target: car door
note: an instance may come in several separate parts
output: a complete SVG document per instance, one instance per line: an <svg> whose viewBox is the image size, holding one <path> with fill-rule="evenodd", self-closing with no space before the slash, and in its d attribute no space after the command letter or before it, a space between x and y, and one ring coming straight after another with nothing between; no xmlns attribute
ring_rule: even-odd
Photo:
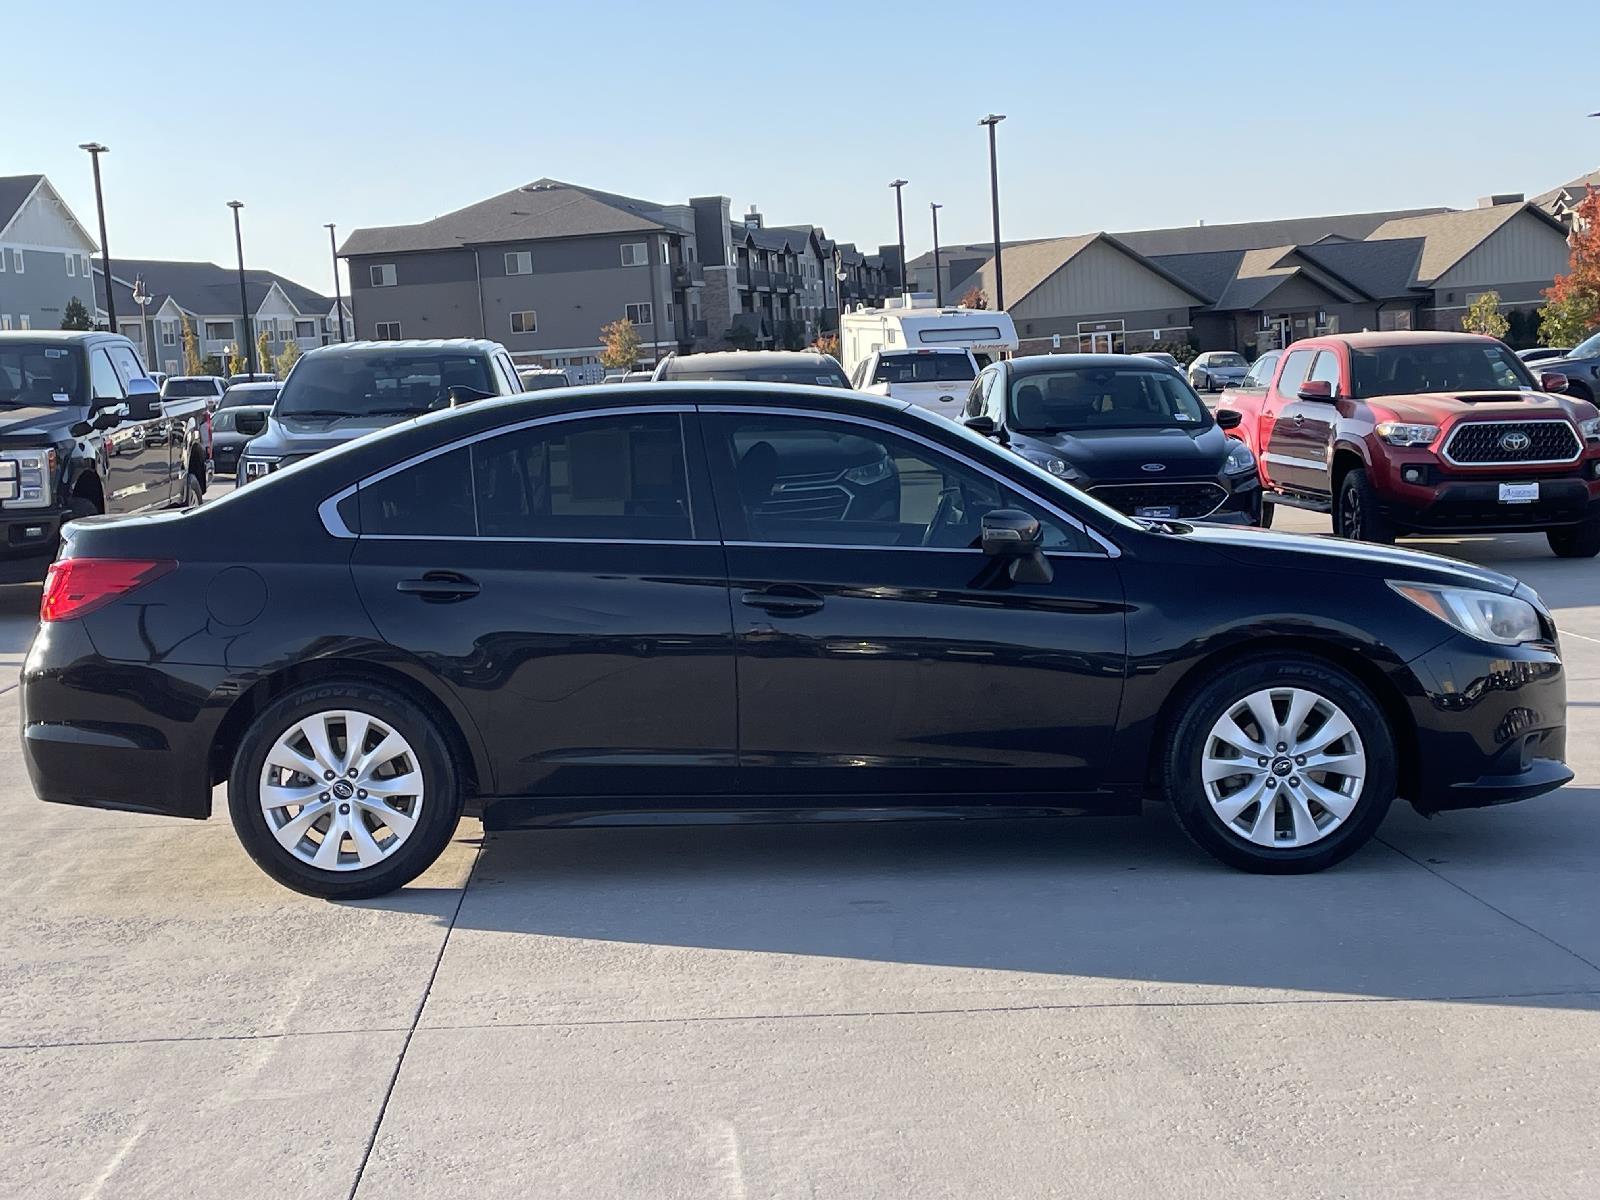
<svg viewBox="0 0 1600 1200"><path fill-rule="evenodd" d="M184 422L179 418L169 416L156 388L129 345L113 342L105 347L126 393L130 421L142 422L145 465L151 483L144 493L144 506L164 505L181 496L181 488L176 486L183 460ZM144 380L147 387L136 393L132 382L137 379Z"/></svg>
<svg viewBox="0 0 1600 1200"><path fill-rule="evenodd" d="M1295 396L1287 397L1278 412L1274 472L1279 482L1299 492L1326 498L1331 492L1330 449L1336 419L1338 398L1345 394L1338 351L1330 347L1318 348L1304 382L1326 382L1330 390L1330 400L1306 400Z"/></svg>
<svg viewBox="0 0 1600 1200"><path fill-rule="evenodd" d="M927 795L993 796L1013 792L1090 794L1098 784L1120 704L1125 647L1122 582L1109 551L1063 514L1023 495L992 469L918 434L855 417L701 406L707 445L726 542L738 659L741 787L765 795L806 797L821 793L899 796L905 804ZM1054 579L1047 583L1015 583L974 545L983 511L1022 506L1045 520Z"/></svg>
<svg viewBox="0 0 1600 1200"><path fill-rule="evenodd" d="M92 346L88 353L91 393L99 406L113 405L120 419L102 433L106 456L104 488L105 508L108 513L125 513L139 510L159 501L152 497L164 497L165 476L168 469L166 445L150 445L147 438L152 397L130 398L104 346Z"/></svg>
<svg viewBox="0 0 1600 1200"><path fill-rule="evenodd" d="M725 570L697 436L685 438L692 405L544 415L387 470L360 485L353 573L361 598L383 638L448 683L479 729L494 765L496 790L503 795L656 795L691 800L732 788L736 751L732 633Z"/></svg>
<svg viewBox="0 0 1600 1200"><path fill-rule="evenodd" d="M1298 389L1308 374L1316 351L1309 347L1287 351L1276 380L1268 385L1262 400L1259 435L1261 459L1265 475L1274 485L1300 491L1295 472L1300 465L1295 454L1292 429L1283 426L1286 410L1297 401ZM1288 413L1290 427L1293 413Z"/></svg>

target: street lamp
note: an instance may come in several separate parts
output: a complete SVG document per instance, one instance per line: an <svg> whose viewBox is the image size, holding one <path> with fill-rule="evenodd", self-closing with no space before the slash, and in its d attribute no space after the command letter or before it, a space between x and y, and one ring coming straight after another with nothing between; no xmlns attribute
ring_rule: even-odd
<svg viewBox="0 0 1600 1200"><path fill-rule="evenodd" d="M345 331L342 310L342 297L340 289L339 267L335 236L335 224L328 223L324 226L329 232L336 297L335 318L338 324L339 340L342 344L345 340Z"/></svg>
<svg viewBox="0 0 1600 1200"><path fill-rule="evenodd" d="M988 130L993 230L993 252L995 268L995 291L994 306L997 311L1004 311L1003 271L1001 255L1002 249L1001 241L995 130L997 125L1005 119L1005 114L991 114L979 121L980 126L987 126Z"/></svg>
<svg viewBox="0 0 1600 1200"><path fill-rule="evenodd" d="M100 154L108 152L109 148L97 142L79 144L80 149L91 154L101 245L102 267L109 327L113 332L117 328L111 270L99 164L98 159ZM91 277L90 284L91 300L93 296L93 283Z"/></svg>
<svg viewBox="0 0 1600 1200"><path fill-rule="evenodd" d="M154 340L148 323L147 306L152 298L146 288L141 274L137 274L135 280L132 292L132 300L139 306L141 314L141 341L144 347L143 355L147 372L153 368L155 351ZM109 297L110 287L108 276L107 291Z"/></svg>
<svg viewBox="0 0 1600 1200"><path fill-rule="evenodd" d="M909 182L903 179L896 179L888 185L895 190L898 232L899 265L900 277L900 291L903 297L907 290L905 244L902 199L901 189Z"/></svg>
<svg viewBox="0 0 1600 1200"><path fill-rule="evenodd" d="M943 300L939 239L938 232L938 212L942 205L934 202L930 202L930 207L932 222L934 270L936 297L936 306L943 307Z"/></svg>
<svg viewBox="0 0 1600 1200"><path fill-rule="evenodd" d="M252 375L257 373L255 354L255 342L251 326L246 288L246 281L242 248L242 236L239 213L243 206L242 201L232 200L226 203L233 212L235 228L242 324L241 329L246 348L247 358L247 370Z"/></svg>

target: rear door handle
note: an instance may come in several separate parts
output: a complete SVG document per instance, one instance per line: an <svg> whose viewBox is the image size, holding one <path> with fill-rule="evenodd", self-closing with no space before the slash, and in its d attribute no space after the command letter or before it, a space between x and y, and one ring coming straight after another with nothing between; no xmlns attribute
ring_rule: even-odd
<svg viewBox="0 0 1600 1200"><path fill-rule="evenodd" d="M452 601L466 599L476 595L481 591L481 586L475 580L454 571L428 571L420 578L398 580L395 586L396 592L417 595L428 601Z"/></svg>
<svg viewBox="0 0 1600 1200"><path fill-rule="evenodd" d="M766 589L744 592L741 596L741 603L747 606L761 609L774 616L799 616L818 611L825 605L822 596L808 588L794 585L776 585Z"/></svg>

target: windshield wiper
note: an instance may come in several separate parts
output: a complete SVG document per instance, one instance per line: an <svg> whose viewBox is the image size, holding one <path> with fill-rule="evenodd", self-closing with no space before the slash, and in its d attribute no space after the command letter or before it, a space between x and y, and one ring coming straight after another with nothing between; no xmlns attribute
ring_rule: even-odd
<svg viewBox="0 0 1600 1200"><path fill-rule="evenodd" d="M334 418L355 415L343 410L319 409L306 409L302 410L284 411L279 413L279 417L323 417Z"/></svg>
<svg viewBox="0 0 1600 1200"><path fill-rule="evenodd" d="M369 410L365 415L419 415L435 410L431 407L399 406L397 407L381 408Z"/></svg>

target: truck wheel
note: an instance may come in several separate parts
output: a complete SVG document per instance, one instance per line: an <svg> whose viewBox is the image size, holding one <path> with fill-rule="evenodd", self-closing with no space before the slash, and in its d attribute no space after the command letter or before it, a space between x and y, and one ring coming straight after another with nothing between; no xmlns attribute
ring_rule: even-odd
<svg viewBox="0 0 1600 1200"><path fill-rule="evenodd" d="M1354 468L1347 473L1342 482L1334 511L1334 532L1344 538L1382 544L1393 544L1396 534L1394 528L1381 514L1375 491L1364 468Z"/></svg>
<svg viewBox="0 0 1600 1200"><path fill-rule="evenodd" d="M101 509L90 499L80 495L74 495L69 502L69 520L74 520L99 515Z"/></svg>
<svg viewBox="0 0 1600 1200"><path fill-rule="evenodd" d="M1261 508L1258 527L1265 529L1271 528L1274 517L1275 504L1272 503L1264 496L1261 501Z"/></svg>
<svg viewBox="0 0 1600 1200"><path fill-rule="evenodd" d="M202 487L194 472L187 472L185 476L183 490L177 507L186 510L196 507L202 503Z"/></svg>
<svg viewBox="0 0 1600 1200"><path fill-rule="evenodd" d="M1546 537L1551 549L1559 558L1591 558L1600 553L1600 519L1590 519L1579 525L1546 531Z"/></svg>

